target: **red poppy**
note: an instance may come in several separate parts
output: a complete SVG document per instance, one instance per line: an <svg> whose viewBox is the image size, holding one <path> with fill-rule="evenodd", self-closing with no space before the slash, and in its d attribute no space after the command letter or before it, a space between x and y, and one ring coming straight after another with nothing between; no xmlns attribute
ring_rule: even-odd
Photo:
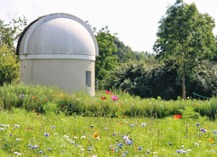
<svg viewBox="0 0 217 157"><path fill-rule="evenodd" d="M174 119L181 119L182 117L183 116L179 114L175 114L174 117Z"/></svg>
<svg viewBox="0 0 217 157"><path fill-rule="evenodd" d="M105 90L106 94L111 94L113 93L107 90L106 91Z"/></svg>

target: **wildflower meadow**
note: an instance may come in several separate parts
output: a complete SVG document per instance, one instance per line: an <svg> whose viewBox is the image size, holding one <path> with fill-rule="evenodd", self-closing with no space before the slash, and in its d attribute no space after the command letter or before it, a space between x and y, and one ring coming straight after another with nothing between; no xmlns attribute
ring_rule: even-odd
<svg viewBox="0 0 217 157"><path fill-rule="evenodd" d="M165 101L160 98L141 99L119 91L97 91L96 96L91 97L83 93L78 93L70 95L54 88L18 85L16 86L4 86L0 88L0 152L1 156L50 157L72 157L76 156L87 157L111 157L115 156L144 157L160 157L183 156L212 157L217 156L217 136L216 113L217 99L213 98L209 100L197 100L193 99L185 100L180 99L176 100Z"/></svg>

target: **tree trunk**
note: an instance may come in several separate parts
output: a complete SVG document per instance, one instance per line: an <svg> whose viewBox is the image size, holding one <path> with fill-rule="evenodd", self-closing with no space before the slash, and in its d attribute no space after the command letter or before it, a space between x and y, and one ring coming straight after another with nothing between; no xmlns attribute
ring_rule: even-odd
<svg viewBox="0 0 217 157"><path fill-rule="evenodd" d="M185 76L185 72L183 72L182 81L182 99L186 99L186 87L185 78L186 80Z"/></svg>

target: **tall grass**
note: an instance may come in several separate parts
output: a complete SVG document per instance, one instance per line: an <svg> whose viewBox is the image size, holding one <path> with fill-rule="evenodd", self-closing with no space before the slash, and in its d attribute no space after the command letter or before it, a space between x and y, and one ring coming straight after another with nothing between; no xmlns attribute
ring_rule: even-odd
<svg viewBox="0 0 217 157"><path fill-rule="evenodd" d="M62 91L55 88L38 86L28 86L21 84L17 85L9 85L0 87L0 110L10 110L14 108L20 108L24 109L28 111L33 111L39 113L47 113L53 111L56 115L62 112L67 115L81 115L85 116L122 117L126 116L131 117L139 117L160 118L164 118L176 114L180 114L184 110L191 107L193 111L198 112L202 116L208 116L211 120L215 120L217 108L217 98L213 98L205 101L193 99L185 100L180 99L175 101L174 100L164 101L159 98L155 99L154 98L142 99L138 97L131 96L127 93L119 91L97 91L96 96L92 97L84 93L80 93L68 94Z"/></svg>

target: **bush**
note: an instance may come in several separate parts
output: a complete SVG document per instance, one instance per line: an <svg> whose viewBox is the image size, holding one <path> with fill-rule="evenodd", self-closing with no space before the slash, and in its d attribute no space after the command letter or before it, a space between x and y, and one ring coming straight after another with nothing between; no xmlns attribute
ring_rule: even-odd
<svg viewBox="0 0 217 157"><path fill-rule="evenodd" d="M200 118L200 114L198 112L194 111L194 109L193 108L188 106L187 108L186 106L184 110L180 110L181 113L183 118L190 119L196 119Z"/></svg>

